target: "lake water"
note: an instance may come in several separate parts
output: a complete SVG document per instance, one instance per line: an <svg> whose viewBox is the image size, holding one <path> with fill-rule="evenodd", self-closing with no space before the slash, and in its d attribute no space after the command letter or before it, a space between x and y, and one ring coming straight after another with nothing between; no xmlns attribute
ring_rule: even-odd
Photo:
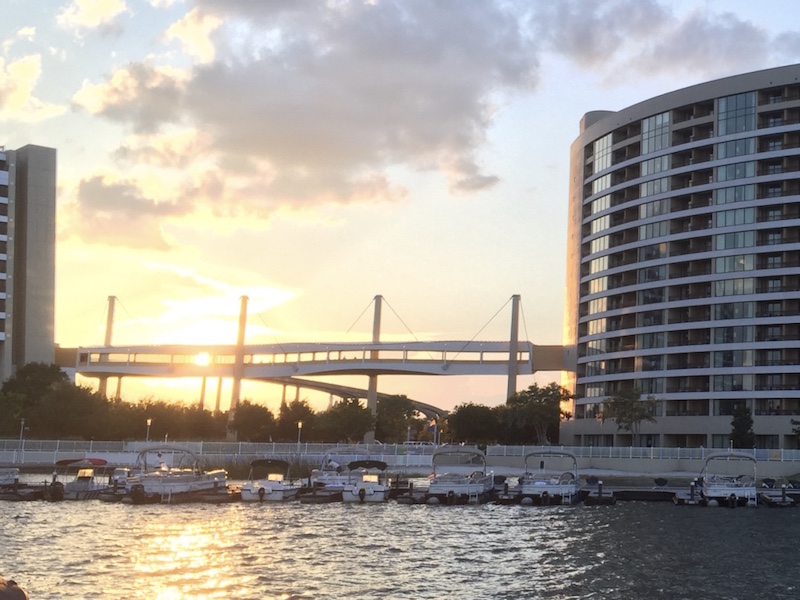
<svg viewBox="0 0 800 600"><path fill-rule="evenodd" d="M799 509L675 507L672 503L623 503L602 507L438 506L385 504L379 505L224 504L220 505L137 506L93 502L0 502L0 575L17 580L33 599L80 598L210 599L215 598L290 599L372 598L403 599L739 599L800 597L800 568L797 555L800 524Z"/></svg>

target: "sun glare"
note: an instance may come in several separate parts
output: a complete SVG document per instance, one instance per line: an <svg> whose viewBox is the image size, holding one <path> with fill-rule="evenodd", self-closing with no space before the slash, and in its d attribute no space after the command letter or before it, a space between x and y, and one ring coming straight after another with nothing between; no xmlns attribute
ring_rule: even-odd
<svg viewBox="0 0 800 600"><path fill-rule="evenodd" d="M197 354L194 358L194 363L198 366L208 366L210 362L210 357L208 353L204 352Z"/></svg>

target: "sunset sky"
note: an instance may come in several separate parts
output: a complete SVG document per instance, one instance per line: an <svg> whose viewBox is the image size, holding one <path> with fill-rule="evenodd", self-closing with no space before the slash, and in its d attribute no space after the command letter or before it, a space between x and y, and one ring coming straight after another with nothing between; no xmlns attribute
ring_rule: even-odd
<svg viewBox="0 0 800 600"><path fill-rule="evenodd" d="M99 345L103 342L107 296L118 296L114 344L235 343L240 295L250 297L247 343L368 340L371 336L373 296L384 295L383 339L457 340L509 338L510 296L522 295L521 337L538 344L561 344L566 251L569 147L587 110L618 110L658 94L727 75L800 62L797 2L613 0L505 1L347 0L4 0L0 5L0 144L12 149L33 143L58 149L56 341L63 346ZM450 408L465 401L495 405L504 401L506 381L499 377L380 378L379 389ZM168 386L125 380L122 397L197 400L199 383L175 382ZM249 386L243 395L277 409L281 388ZM534 379L543 384L559 379L557 374L541 373ZM327 401L314 397L311 405L324 410ZM342 382L366 387L366 379ZM521 377L519 390L535 381Z"/></svg>

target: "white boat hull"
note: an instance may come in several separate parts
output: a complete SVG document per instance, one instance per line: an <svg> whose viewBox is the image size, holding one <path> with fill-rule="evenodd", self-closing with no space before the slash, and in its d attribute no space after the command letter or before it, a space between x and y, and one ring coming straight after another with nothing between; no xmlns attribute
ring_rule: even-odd
<svg viewBox="0 0 800 600"><path fill-rule="evenodd" d="M386 502L389 498L390 489L382 484L380 485L346 485L342 493L342 500L346 503L375 503Z"/></svg>
<svg viewBox="0 0 800 600"><path fill-rule="evenodd" d="M300 489L300 486L270 486L268 482L260 482L256 481L247 483L242 486L241 497L243 502L284 502L292 500L296 498Z"/></svg>

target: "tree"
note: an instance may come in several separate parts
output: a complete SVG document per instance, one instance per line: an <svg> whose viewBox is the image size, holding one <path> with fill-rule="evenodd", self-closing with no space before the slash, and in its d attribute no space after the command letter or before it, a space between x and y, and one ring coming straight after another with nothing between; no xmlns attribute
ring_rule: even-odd
<svg viewBox="0 0 800 600"><path fill-rule="evenodd" d="M795 435L798 439L799 442L800 440L800 420L791 419L790 421L793 426L794 426L792 430Z"/></svg>
<svg viewBox="0 0 800 600"><path fill-rule="evenodd" d="M540 445L549 444L551 434L556 440L561 419L571 419L571 413L563 409L564 404L572 399L572 395L563 387L555 383L551 383L545 387L540 387L535 383L526 390L516 393L507 400L505 407L498 407L498 420L501 424L500 431L503 443L520 444L534 441Z"/></svg>
<svg viewBox="0 0 800 600"><path fill-rule="evenodd" d="M234 428L237 432L238 439L243 441L258 442L267 442L271 440L276 424L275 417L267 407L255 404L247 400L244 400L237 406L234 417Z"/></svg>
<svg viewBox="0 0 800 600"><path fill-rule="evenodd" d="M326 411L317 415L316 424L316 434L323 441L333 441L346 440L350 442L360 442L366 433L373 430L375 422L375 418L369 408L362 406L357 398L349 398L336 403Z"/></svg>
<svg viewBox="0 0 800 600"><path fill-rule="evenodd" d="M274 437L274 441L290 442L297 439L299 430L298 423L302 423L302 433L303 439L307 441L315 439L315 422L316 416L306 400L295 400L288 404L282 404L276 425L276 433Z"/></svg>
<svg viewBox="0 0 800 600"><path fill-rule="evenodd" d="M447 419L447 426L449 430L451 439L462 441L467 441L478 444L484 444L496 441L498 429L496 415L492 409L485 406L468 403L457 406Z"/></svg>
<svg viewBox="0 0 800 600"><path fill-rule="evenodd" d="M636 389L626 389L620 391L614 396L608 398L604 401L602 410L599 415L602 422L608 419L613 419L617 424L619 429L631 432L632 436L632 445L638 444L642 422L655 422L654 412L658 401L652 395L641 401L641 392Z"/></svg>
<svg viewBox="0 0 800 600"><path fill-rule="evenodd" d="M69 379L58 365L34 362L26 364L18 369L15 374L3 383L1 391L5 394L13 393L23 395L27 399L26 406L36 405L47 393L54 384L69 383Z"/></svg>
<svg viewBox="0 0 800 600"><path fill-rule="evenodd" d="M386 443L400 442L406 439L409 427L417 428L414 419L415 410L411 401L404 394L378 398L377 405L375 431L375 438Z"/></svg>
<svg viewBox="0 0 800 600"><path fill-rule="evenodd" d="M755 435L753 429L753 420L751 410L744 402L737 405L733 411L731 423L731 439L733 447L738 448L753 448L755 444Z"/></svg>

